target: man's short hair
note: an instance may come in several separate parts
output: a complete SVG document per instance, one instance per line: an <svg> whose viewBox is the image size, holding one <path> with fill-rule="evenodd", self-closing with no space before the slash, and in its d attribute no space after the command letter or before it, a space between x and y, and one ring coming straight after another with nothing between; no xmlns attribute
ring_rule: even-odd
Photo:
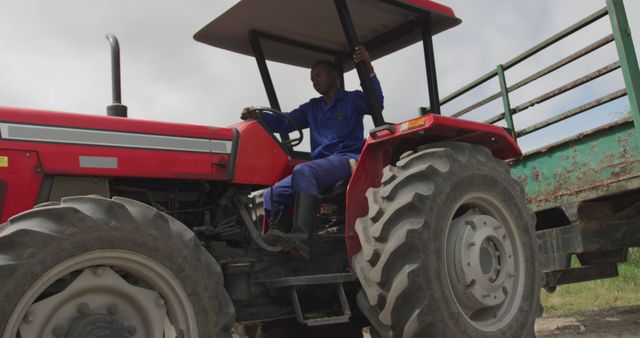
<svg viewBox="0 0 640 338"><path fill-rule="evenodd" d="M333 62L328 60L321 60L316 62L312 65L312 69L316 68L317 67L322 67L329 70L331 72L337 77L338 75L337 65Z"/></svg>

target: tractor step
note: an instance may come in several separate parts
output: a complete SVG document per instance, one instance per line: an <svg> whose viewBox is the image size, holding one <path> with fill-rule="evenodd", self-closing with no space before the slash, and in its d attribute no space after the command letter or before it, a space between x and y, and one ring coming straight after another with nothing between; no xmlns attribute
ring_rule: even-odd
<svg viewBox="0 0 640 338"><path fill-rule="evenodd" d="M357 276L352 273L335 273L333 274L328 274L305 276L299 276L265 280L259 280L253 281L263 285L268 288L291 288L291 297L297 320L302 324L310 326L318 326L350 322L351 312L345 292L343 287L343 283L348 283L357 281ZM341 309L341 314L322 317L307 318L303 311L298 294L298 287L317 285L331 285L335 285Z"/></svg>
<svg viewBox="0 0 640 338"><path fill-rule="evenodd" d="M301 324L305 324L309 326L318 326L345 323L349 322L351 316L351 312L344 290L342 283L338 283L337 286L337 292L342 310L342 314L334 316L330 316L317 318L305 318L302 310L297 292L297 287L293 287L291 290L291 295L293 304L297 319Z"/></svg>

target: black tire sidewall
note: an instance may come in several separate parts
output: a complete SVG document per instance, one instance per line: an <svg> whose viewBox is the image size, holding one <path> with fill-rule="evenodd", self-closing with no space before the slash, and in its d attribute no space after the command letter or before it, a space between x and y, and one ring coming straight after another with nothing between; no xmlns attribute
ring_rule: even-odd
<svg viewBox="0 0 640 338"><path fill-rule="evenodd" d="M509 176L500 176L498 171L475 166L471 168L451 172L447 178L439 181L427 207L431 216L425 225L422 239L429 244L421 246L425 251L422 256L427 260L423 267L439 267L437 273L423 268L420 272L420 279L425 281L424 290L427 295L427 303L434 307L429 315L434 323L446 323L447 332L441 332L443 336L468 337L518 337L531 329L527 327L531 317L535 317L535 307L537 303L537 289L534 238L533 229L529 227L530 222L526 207L522 202L522 197L513 184L505 184L505 179L512 180ZM468 195L468 191L488 196L495 199L516 224L511 229L518 232L524 263L525 275L529 277L524 280L520 306L507 326L496 332L487 333L474 327L461 315L448 281L445 261L446 253L447 233L454 213ZM452 336L450 332L456 332Z"/></svg>
<svg viewBox="0 0 640 338"><path fill-rule="evenodd" d="M65 224L60 222L56 231L59 236L52 236L50 241L44 241L45 245L33 249L33 254L21 263L15 274L11 278L2 277L4 285L0 294L0 321L1 327L6 327L6 322L18 303L40 277L60 264L81 255L93 252L101 252L106 260L117 251L125 251L146 256L169 271L181 285L188 297L198 318L197 324L200 337L217 337L221 332L215 332L212 323L220 320L219 315L230 317L230 313L220 313L220 304L211 304L210 300L221 292L222 282L220 269L213 260L200 259L202 252L193 253L204 249L200 247L190 247L181 235L167 233L168 225L163 232L160 228L155 230L152 224L141 226L133 224L117 224L113 226L98 226L94 223L79 227L73 231L65 232ZM212 275L210 280L203 280L203 270ZM216 271L220 273L217 284L215 276ZM185 227L182 231L191 231ZM78 269L87 268L79 265Z"/></svg>

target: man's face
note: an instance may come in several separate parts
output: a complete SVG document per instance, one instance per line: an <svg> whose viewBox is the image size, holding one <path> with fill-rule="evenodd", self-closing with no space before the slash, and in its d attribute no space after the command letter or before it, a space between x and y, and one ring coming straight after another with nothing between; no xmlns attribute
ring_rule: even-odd
<svg viewBox="0 0 640 338"><path fill-rule="evenodd" d="M318 65L311 70L311 79L313 86L316 91L322 95L325 95L329 93L338 86L337 83L337 79L334 73L325 66L321 65Z"/></svg>

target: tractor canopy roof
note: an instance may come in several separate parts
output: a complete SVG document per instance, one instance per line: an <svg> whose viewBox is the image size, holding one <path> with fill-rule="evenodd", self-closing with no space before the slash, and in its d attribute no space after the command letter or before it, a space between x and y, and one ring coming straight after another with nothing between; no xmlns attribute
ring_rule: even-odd
<svg viewBox="0 0 640 338"><path fill-rule="evenodd" d="M255 56L251 43L250 34L260 38L264 54L267 60L308 68L316 61L321 59L340 60L345 71L352 69L354 64L349 60L349 49L334 1L328 0L241 0L237 4L197 32L194 37L199 42L250 56ZM429 16L431 34L434 35L457 25L462 21L455 16L452 8L427 0L347 0L348 6L359 43L365 45L373 60L382 57L422 40L421 25Z"/></svg>

